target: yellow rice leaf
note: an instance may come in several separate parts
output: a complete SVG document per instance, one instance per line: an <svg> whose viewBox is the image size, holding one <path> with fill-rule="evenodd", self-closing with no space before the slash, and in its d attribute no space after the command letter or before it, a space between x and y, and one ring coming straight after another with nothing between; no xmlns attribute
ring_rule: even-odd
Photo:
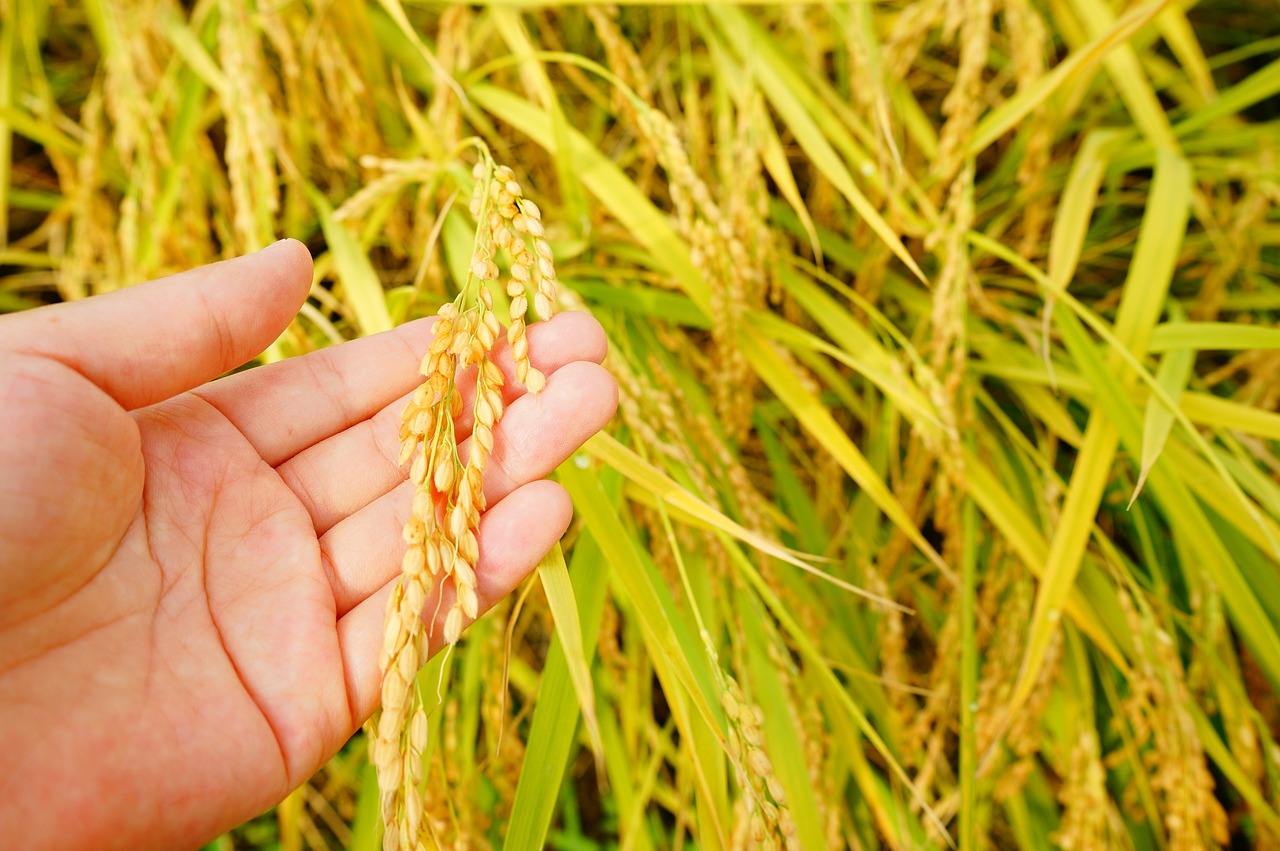
<svg viewBox="0 0 1280 851"><path fill-rule="evenodd" d="M749 545L766 554L797 567L847 591L873 600L883 605L901 609L898 604L860 588L815 567L798 557L796 553L765 537L742 526L696 497L638 455L605 432L599 432L583 445L583 450L617 471L676 511L693 519L707 528L718 530Z"/></svg>
<svg viewBox="0 0 1280 851"><path fill-rule="evenodd" d="M521 9L546 9L549 5L548 0L482 0L469 5L500 8L505 7ZM639 7L654 6L668 7L672 5L672 0L628 0L626 5ZM709 3L748 6L758 6L761 0L703 0L698 6ZM831 0L787 0L792 5L826 5ZM596 2L596 0L557 0L556 5L585 5ZM456 3L460 0L446 0L450 3Z"/></svg>
<svg viewBox="0 0 1280 851"><path fill-rule="evenodd" d="M728 555L737 563L742 574L790 637L799 656L806 661L806 667L816 674L819 684L832 704L843 708L860 733L882 757L898 780L908 789L914 802L934 824L949 846L955 848L954 843L940 819L894 754L891 748L854 700L848 688L833 673L827 659L814 643L814 637L796 621L790 609L737 549L729 548ZM872 774L859 777L859 787L868 798L874 795Z"/></svg>
<svg viewBox="0 0 1280 851"><path fill-rule="evenodd" d="M1144 420L1143 444L1139 475L1130 502L1130 507L1140 493L1150 471L1164 447L1175 421L1174 411L1164 406L1160 398L1153 395L1147 402ZM1175 349L1166 354L1162 359L1155 378L1169 398L1177 402L1191 375L1196 353L1190 349ZM1171 302L1171 309L1179 319L1182 313L1176 302Z"/></svg>
<svg viewBox="0 0 1280 851"><path fill-rule="evenodd" d="M1169 517L1169 525L1221 592L1235 626L1273 685L1280 685L1280 634L1266 613L1247 576L1247 567L1235 558L1191 491L1210 495L1207 504L1215 506L1245 534L1262 538L1261 548L1275 555L1277 525L1262 515L1227 472L1220 459L1197 432L1205 457L1219 475L1209 476L1202 460L1189 453L1173 454L1178 445L1172 442L1165 448L1173 463L1153 467L1150 474L1151 489ZM1072 313L1064 313L1059 323L1066 341L1086 377L1099 388L1095 410L1101 409L1121 434L1132 455L1141 454L1140 420L1128 390L1116 380ZM1222 508L1241 504L1251 522L1231 518Z"/></svg>
<svg viewBox="0 0 1280 851"><path fill-rule="evenodd" d="M1197 453L1177 439L1178 433L1174 432L1174 438L1166 446L1164 451L1170 470L1175 471L1189 492L1205 505L1225 506L1238 504L1240 483L1235 479L1224 480L1217 468L1228 469L1226 462L1215 454L1213 466ZM1232 509L1219 514L1236 530L1263 553L1271 553L1274 560L1274 543L1280 539L1280 514L1257 511L1254 517ZM1152 469L1150 478L1154 481L1162 465L1158 465Z"/></svg>
<svg viewBox="0 0 1280 851"><path fill-rule="evenodd" d="M743 342L749 361L756 372L812 436L828 451L880 509L907 537L926 558L945 574L953 578L953 573L942 558L920 532L887 485L836 421L822 401L803 387L759 332L752 328L745 328Z"/></svg>
<svg viewBox="0 0 1280 851"><path fill-rule="evenodd" d="M1148 140L1158 147L1176 148L1177 144L1167 117L1132 47L1123 43L1104 58L1111 81L1118 91L1135 123ZM1102 0L1071 0L1079 18L1093 39L1102 38L1117 25L1111 7Z"/></svg>
<svg viewBox="0 0 1280 851"><path fill-rule="evenodd" d="M577 233L589 223L589 216L581 185L576 175L576 164L573 160L568 142L568 124L558 96L541 60L536 57L536 49L525 30L518 13L510 9L494 8L491 14L499 32L508 45L513 55L530 57L519 66L527 88L534 92L550 118L555 145L554 159L564 218Z"/></svg>
<svg viewBox="0 0 1280 851"><path fill-rule="evenodd" d="M766 334L793 349L802 346L822 351L854 369L878 387L904 411L917 427L940 433L942 426L932 403L895 357L833 297L824 291L811 279L791 268L783 267L778 273L787 291L813 318L840 348L833 347L795 325L768 313L751 317L755 324Z"/></svg>
<svg viewBox="0 0 1280 851"><path fill-rule="evenodd" d="M1280 59L1277 59L1235 85L1221 92L1218 97L1177 124L1174 128L1176 135L1183 136L1222 120L1229 126L1236 124L1236 115L1243 110L1280 93Z"/></svg>
<svg viewBox="0 0 1280 851"><path fill-rule="evenodd" d="M1120 131L1106 129L1089 132L1073 162L1058 208L1050 238L1048 261L1049 292L1046 296L1042 323L1042 356L1052 382L1055 374L1050 356L1051 350L1050 330L1056 291L1067 289L1076 271L1105 171L1113 149L1122 136Z"/></svg>
<svg viewBox="0 0 1280 851"><path fill-rule="evenodd" d="M1043 105L1056 89L1104 57L1117 46L1123 43L1154 18L1167 4L1169 0L1153 0L1130 10L1120 18L1110 30L1070 55L1050 72L1031 85L986 114L974 130L968 149L970 156L976 156L1017 125L1030 113Z"/></svg>
<svg viewBox="0 0 1280 851"><path fill-rule="evenodd" d="M578 608L561 547L558 542L542 559L536 570L542 583L568 665L568 671L579 702L584 723L598 763L603 762L603 746L595 708L594 691L578 613Z"/></svg>
<svg viewBox="0 0 1280 851"><path fill-rule="evenodd" d="M1180 408L1189 420L1203 425L1241 432L1280 441L1280 414L1204 393L1188 392L1182 397Z"/></svg>
<svg viewBox="0 0 1280 851"><path fill-rule="evenodd" d="M334 217L332 208L321 192L308 185L307 192L321 224L338 277L354 314L352 318L362 334L367 335L389 330L393 327L382 283L360 242Z"/></svg>
<svg viewBox="0 0 1280 851"><path fill-rule="evenodd" d="M778 53L776 42L767 36L741 11L732 7L710 6L708 10L735 44L740 55L753 57L752 69L766 95L814 166L829 180L895 255L922 282L928 284L924 273L902 243L898 235L869 200L858 188L846 166L810 114L805 110L796 94L797 89L806 87L804 82L795 76L784 78L783 73L790 73L789 62Z"/></svg>
<svg viewBox="0 0 1280 851"><path fill-rule="evenodd" d="M1280 414L1201 392L1186 391L1179 400L1178 410L1188 423L1280 440ZM1095 398L1095 389L1076 372L1056 367L1052 383L1043 364L1034 365L1020 361L1017 349L984 340L980 346L986 358L974 366L980 372L1015 384L1045 386L1055 383L1059 390L1085 401ZM1079 445L1078 429L1045 410L1032 404L1032 398L1019 394L1054 433L1068 440L1071 445ZM1159 325L1152 333L1150 351L1163 352L1184 347L1179 340L1164 341ZM1141 401L1146 396L1147 387L1134 387L1134 397ZM1192 485L1198 487L1199 482L1193 480ZM1252 326L1240 326L1246 331Z"/></svg>
<svg viewBox="0 0 1280 851"><path fill-rule="evenodd" d="M1138 361L1146 357L1150 338L1164 305L1177 262L1192 201L1192 172L1188 162L1171 149L1159 149L1152 184L1135 251L1126 280L1115 323L1114 335ZM1122 368L1117 350L1108 356L1113 369Z"/></svg>
<svg viewBox="0 0 1280 851"><path fill-rule="evenodd" d="M1048 258L1048 276L1057 289L1068 286L1076 270L1104 174L1114 146L1123 136L1118 130L1104 129L1090 132L1085 138L1074 160L1060 200L1051 235Z"/></svg>
<svg viewBox="0 0 1280 851"><path fill-rule="evenodd" d="M686 622L650 560L642 554L600 484L599 477L568 463L560 468L559 479L573 499L575 508L613 568L612 574L637 619L649 654L682 736L699 744L711 735L722 748L727 746L720 733L724 719L703 648L690 632ZM694 777L703 798L713 802L720 799L713 784L717 769L706 762L702 745L689 749ZM716 835L727 836L724 826L728 813L712 812Z"/></svg>
<svg viewBox="0 0 1280 851"><path fill-rule="evenodd" d="M1162 11L1156 18L1156 24L1164 40L1193 84L1198 94L1207 102L1213 100L1217 94L1209 64L1193 29L1187 18L1184 10L1176 5L1171 5Z"/></svg>
<svg viewBox="0 0 1280 851"><path fill-rule="evenodd" d="M442 80L465 101L465 95L456 81L427 46L409 19L400 0L379 0L380 7L396 25L399 30L412 46L420 58L426 62L438 79Z"/></svg>
<svg viewBox="0 0 1280 851"><path fill-rule="evenodd" d="M167 19L164 26L165 37L173 48L195 75L213 90L220 94L225 93L227 86L226 78L221 69L204 47L197 35L176 15Z"/></svg>
<svg viewBox="0 0 1280 851"><path fill-rule="evenodd" d="M1058 627L1063 606L1072 589L1091 533L1101 496L1110 476L1110 470L1119 442L1119 436L1113 424L1098 410L1090 418L1083 444L1075 461L1066 499L1061 509L1058 526L1051 541L1029 628L1023 664L1010 702L1010 714L1016 713L1035 685L1051 640Z"/></svg>
<svg viewBox="0 0 1280 851"><path fill-rule="evenodd" d="M1229 351L1233 350L1280 349L1280 328L1236 323L1173 321L1156 326L1153 331L1149 347L1150 352L1161 352L1181 349Z"/></svg>
<svg viewBox="0 0 1280 851"><path fill-rule="evenodd" d="M1030 517L1026 515L1017 499L1012 496L985 462L972 449L965 449L965 461L969 492L984 516L988 518L1019 557L1038 578L1044 575L1044 555L1048 548L1047 542ZM1101 622L1097 613L1087 598L1077 588L1070 591L1064 610L1080 630L1114 663L1121 668L1125 667L1124 657Z"/></svg>
<svg viewBox="0 0 1280 851"><path fill-rule="evenodd" d="M1118 427L1098 405L1091 413L1046 561L1030 624L1023 664L1010 701L1011 713L1016 711L1034 688L1066 600L1075 582L1120 440ZM1144 214L1134 258L1124 284L1114 332L1117 343L1138 359L1144 356L1146 344L1167 295L1186 228L1191 199L1191 177L1188 163L1173 152L1162 151L1154 176L1150 199ZM1069 349L1087 376L1095 353L1081 330ZM1091 369L1096 381L1112 383L1122 397L1127 392L1117 375L1116 350L1112 350L1110 369ZM1065 335L1079 327L1070 313L1059 323Z"/></svg>
<svg viewBox="0 0 1280 851"><path fill-rule="evenodd" d="M67 136L52 123L38 120L27 113L12 106L0 103L0 125L6 125L11 134L16 133L38 143L43 147L75 157L80 151L80 143Z"/></svg>
<svg viewBox="0 0 1280 851"><path fill-rule="evenodd" d="M762 121L760 128L764 138L764 142L761 159L782 196L795 213L805 230L809 240L809 244L818 265L822 264L822 250L816 228L796 182L777 132L771 121Z"/></svg>
<svg viewBox="0 0 1280 851"><path fill-rule="evenodd" d="M971 232L968 236L973 244L1008 261L1042 286L1058 295L1082 321L1106 343L1111 354L1120 358L1128 367L1136 372L1147 389L1158 397L1165 394L1155 379L1115 335L1108 324L1064 289L1053 290L1052 281L1032 264L984 235ZM1248 535L1261 532L1268 542L1265 547L1274 555L1280 557L1280 537L1273 532L1272 526L1247 497L1226 469L1203 435L1194 426L1188 415L1178 408L1175 417L1185 435L1212 467L1219 480L1214 486L1220 485L1238 507L1244 510L1243 518L1230 511L1227 515L1231 522ZM1218 408L1221 414L1233 416L1252 425L1273 429L1280 420L1270 421L1263 415L1267 413L1236 404L1233 408ZM1196 402L1210 408L1214 403L1203 394L1186 394L1188 403L1198 395ZM1096 382L1091 391L1106 389L1101 385L1113 383L1109 372ZM1199 493L1208 483L1191 478L1187 484ZM1139 440L1135 435L1132 453L1140 454ZM1247 530L1241 525L1246 519L1255 525L1253 530ZM1166 407L1175 411L1173 403L1165 397ZM1088 389L1089 381L1082 381L1082 386Z"/></svg>

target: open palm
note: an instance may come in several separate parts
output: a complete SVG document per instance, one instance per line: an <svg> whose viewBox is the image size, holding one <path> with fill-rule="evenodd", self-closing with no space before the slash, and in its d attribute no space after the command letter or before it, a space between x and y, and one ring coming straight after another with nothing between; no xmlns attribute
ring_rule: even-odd
<svg viewBox="0 0 1280 851"><path fill-rule="evenodd" d="M203 384L257 354L281 332L308 292L311 259L299 243L283 241L263 252L98 298L0 319L0 755L0 834L24 847L159 848L193 846L276 803L334 754L375 707L384 603L404 549L399 534L410 503L404 471L396 465L398 416L430 337L429 321ZM567 314L531 329L531 354L549 380L539 397L523 396L513 379L484 484L490 508L482 519L478 579L482 608L509 592L565 530L572 510L563 489L541 479L606 422L616 406L616 384L600 366L606 344L598 324L583 314Z"/></svg>

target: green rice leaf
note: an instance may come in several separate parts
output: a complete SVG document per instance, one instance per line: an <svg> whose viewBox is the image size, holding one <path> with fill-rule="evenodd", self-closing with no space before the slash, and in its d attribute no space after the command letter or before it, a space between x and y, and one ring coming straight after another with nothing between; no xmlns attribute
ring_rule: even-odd
<svg viewBox="0 0 1280 851"><path fill-rule="evenodd" d="M825 405L802 386L762 336L754 330L747 329L744 338L749 360L757 373L814 438L835 457L850 476L929 561L945 574L953 575L947 564L920 532L881 477L877 474L848 436L838 425Z"/></svg>
<svg viewBox="0 0 1280 851"><path fill-rule="evenodd" d="M1150 352L1163 352L1179 350L1226 351L1280 349L1280 328L1238 323L1172 321L1157 326L1153 331L1149 347Z"/></svg>
<svg viewBox="0 0 1280 851"><path fill-rule="evenodd" d="M1130 507L1140 493L1150 471L1164 447L1174 423L1174 412L1166 408L1159 399L1153 396L1147 403L1144 421L1142 454L1138 480L1130 500ZM1190 349L1175 349L1165 355L1156 374L1157 381L1171 399L1178 400L1190 377L1196 354Z"/></svg>
<svg viewBox="0 0 1280 851"><path fill-rule="evenodd" d="M1216 99L1177 124L1174 128L1175 133L1181 137L1205 128L1218 121L1226 121L1235 125L1234 116L1248 107L1280 94L1280 59L1277 59L1230 88L1222 91Z"/></svg>
<svg viewBox="0 0 1280 851"><path fill-rule="evenodd" d="M603 749L595 707L594 695L588 661L581 633L578 610L563 553L558 543L539 563L537 572L544 589L558 631L561 635L560 646L567 660L570 677L578 699L583 719L594 751L598 760L603 760Z"/></svg>
<svg viewBox="0 0 1280 851"><path fill-rule="evenodd" d="M797 717L789 704L786 687L775 665L763 626L765 619L752 610L759 605L744 592L739 592L737 605L739 609L750 614L739 619L746 639L748 665L755 687L752 694L764 713L763 731L775 774L785 790L787 801L802 847L820 849L826 845L819 808L802 739L796 727ZM775 643L776 652L784 652L784 647Z"/></svg>
<svg viewBox="0 0 1280 851"><path fill-rule="evenodd" d="M525 757L512 806L503 848L509 851L532 851L545 848L562 780L566 769L583 703L564 641L567 631L560 627L553 636L526 745ZM609 567L594 539L588 534L575 545L572 567L568 573L575 604L573 620L579 624L578 647L584 666L588 668L594 653L608 585Z"/></svg>
<svg viewBox="0 0 1280 851"><path fill-rule="evenodd" d="M1128 44L1120 44L1104 58L1110 76L1138 127L1151 143L1159 147L1176 149L1177 143L1166 115L1132 47ZM1096 39L1104 37L1118 25L1110 7L1101 0L1070 0L1091 37Z"/></svg>
<svg viewBox="0 0 1280 851"><path fill-rule="evenodd" d="M812 162L841 193L878 236L921 282L927 282L924 273L903 245L898 235L857 186L852 176L812 117L801 105L795 93L805 87L778 51L773 41L739 10L725 6L709 6L708 10L730 37L741 56L755 58L752 68L771 105L776 109Z"/></svg>
<svg viewBox="0 0 1280 851"><path fill-rule="evenodd" d="M1120 439L1116 425L1102 410L1093 410L1059 516L1058 527L1051 542L1028 633L1027 647L1019 677L1009 702L1013 713L1026 700L1035 684L1069 592L1075 582ZM1173 152L1163 152L1153 180L1151 200L1143 217L1137 249L1122 292L1115 333L1118 342L1140 359L1169 288L1185 229L1191 196L1190 170L1185 161ZM1091 344L1081 342L1067 346L1078 363L1099 381L1107 382L1109 391L1124 397L1126 393L1116 375L1116 362L1107 370L1097 369ZM1064 328L1073 329L1077 326L1073 317L1064 318Z"/></svg>
<svg viewBox="0 0 1280 851"><path fill-rule="evenodd" d="M356 238L334 217L332 207L321 193L313 187L308 187L308 195L317 214L332 256L335 268L353 312L352 318L362 334L367 335L389 330L393 327L382 284L365 251Z"/></svg>
<svg viewBox="0 0 1280 851"><path fill-rule="evenodd" d="M746 543L760 551L799 568L847 591L874 600L883 605L898 607L894 602L870 593L813 566L791 551L757 533L743 527L697 498L603 431L589 439L582 449L611 467L673 509L700 523L706 528L718 530Z"/></svg>
<svg viewBox="0 0 1280 851"><path fill-rule="evenodd" d="M692 741L705 741L708 736L725 748L722 733L723 718L713 680L702 649L651 562L641 554L597 480L573 464L565 464L560 471L560 480L572 496L576 509L613 567L612 576L624 593L632 612L638 618L648 651L670 702L682 735ZM712 767L703 748L690 751L696 781L705 800L714 801L720 798L712 781L722 769L722 760ZM714 812L715 835L726 836L726 812Z"/></svg>
<svg viewBox="0 0 1280 851"><path fill-rule="evenodd" d="M983 151L1044 103L1063 84L1080 76L1119 45L1124 43L1149 22L1167 5L1168 0L1153 0L1133 8L1119 19L1111 29L1085 46L1073 52L1049 73L987 113L975 128L968 149L969 156L975 156Z"/></svg>

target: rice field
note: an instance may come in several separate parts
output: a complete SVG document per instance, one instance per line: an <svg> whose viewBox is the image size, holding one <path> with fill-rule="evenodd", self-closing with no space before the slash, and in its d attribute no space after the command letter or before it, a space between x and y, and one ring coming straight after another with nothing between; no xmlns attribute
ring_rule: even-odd
<svg viewBox="0 0 1280 851"><path fill-rule="evenodd" d="M553 475L574 497L575 522L533 578L422 668L413 687L425 711L423 846L453 849L1174 849L1280 847L1280 48L1280 6L1273 0L924 0L686 5L499 0L473 4L339 0L0 0L0 312L79 299L297 237L313 251L316 276L305 308L260 361L286 359L436 313L468 286L474 262L478 148L507 166L540 217L559 283L554 310L591 312L607 330L620 414ZM363 732L275 809L215 840L207 849L381 849L384 839L376 773ZM494 314L507 326L513 296L494 286Z"/></svg>

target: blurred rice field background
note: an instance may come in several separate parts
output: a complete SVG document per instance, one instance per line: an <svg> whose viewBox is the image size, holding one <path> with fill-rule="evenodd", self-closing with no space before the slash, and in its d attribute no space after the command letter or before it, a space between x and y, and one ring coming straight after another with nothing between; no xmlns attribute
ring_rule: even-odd
<svg viewBox="0 0 1280 851"><path fill-rule="evenodd" d="M556 474L578 507L565 546L584 638L566 655L537 580L470 629L455 654L426 668L419 684L434 696L427 766L432 832L443 849L1062 848L1170 849L1280 847L1280 245L1280 4L1274 0L893 0L831 4L610 5L512 0L463 5L396 0L0 0L0 310L77 299L296 237L317 256L307 307L263 359L291 357L431 313L465 280L472 238L469 136L481 136L541 207L560 270L563 309L590 310L606 328L623 399L617 421ZM275 810L219 839L210 848L379 848L377 792L360 735ZM595 754L570 672L589 669L600 748Z"/></svg>

